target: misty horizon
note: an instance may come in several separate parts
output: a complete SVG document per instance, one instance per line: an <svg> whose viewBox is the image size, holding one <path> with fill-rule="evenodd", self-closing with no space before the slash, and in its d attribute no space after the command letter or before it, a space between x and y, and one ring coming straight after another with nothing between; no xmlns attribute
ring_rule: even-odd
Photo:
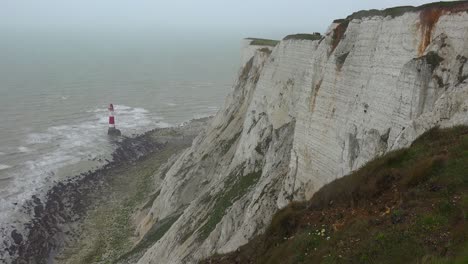
<svg viewBox="0 0 468 264"><path fill-rule="evenodd" d="M22 0L12 1L8 0L2 3L0 10L0 32L7 34L28 34L32 32L44 32L95 33L108 32L112 34L138 32L145 32L173 37L200 37L229 36L233 38L258 37L279 39L289 34L318 32L323 33L334 19L343 18L356 11L367 9L382 9L395 6L408 5L417 6L434 1L420 0L406 1L400 0L374 1L366 0L353 3L335 0L322 3L314 3L302 0L285 1L278 3L264 0L253 2L225 1L221 2L212 0L196 1L181 1L165 2L144 0L140 1L113 1L107 0L98 2L89 0L79 1L66 1L48 0L37 2Z"/></svg>

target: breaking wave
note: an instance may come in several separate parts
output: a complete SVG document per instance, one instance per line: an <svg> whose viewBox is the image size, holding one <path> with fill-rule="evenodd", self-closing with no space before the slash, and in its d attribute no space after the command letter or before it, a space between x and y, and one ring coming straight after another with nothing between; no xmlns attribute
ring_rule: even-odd
<svg viewBox="0 0 468 264"><path fill-rule="evenodd" d="M45 131L28 134L21 146L17 147L16 155L23 156L27 159L18 166L11 167L5 164L0 164L1 178L7 180L6 185L1 186L2 191L0 197L0 223L17 223L19 219L25 220L29 218L21 206L34 195L40 198L57 182L103 164L116 147L115 142L107 136L108 113L106 108L99 108L86 111L88 116L75 125L71 123L49 127ZM142 133L154 127L167 127L172 125L162 121L162 117L152 115L146 109L121 105L115 105L117 127L121 130L124 135L130 135Z"/></svg>

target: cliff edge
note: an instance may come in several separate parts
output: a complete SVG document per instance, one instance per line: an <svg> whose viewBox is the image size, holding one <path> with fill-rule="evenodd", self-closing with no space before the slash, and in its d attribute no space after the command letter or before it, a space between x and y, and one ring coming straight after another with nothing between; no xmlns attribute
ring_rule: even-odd
<svg viewBox="0 0 468 264"><path fill-rule="evenodd" d="M120 262L157 263L194 263L213 254L230 252L247 243L252 237L265 231L274 213L291 202L307 200L324 185L361 167L367 162L390 151L408 147L418 136L435 126L448 127L468 123L468 4L464 2L440 3L413 8L357 13L343 20L335 21L323 36L302 34L292 35L273 45L256 46L246 43L239 76L223 107L206 130L197 137L189 148L157 175L161 180L152 206L147 215L139 222L138 233L145 246L137 246L123 258Z"/></svg>

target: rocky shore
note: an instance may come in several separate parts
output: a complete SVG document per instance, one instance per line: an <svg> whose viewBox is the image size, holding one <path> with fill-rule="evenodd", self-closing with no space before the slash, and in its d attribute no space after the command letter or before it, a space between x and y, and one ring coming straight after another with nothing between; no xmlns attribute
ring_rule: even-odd
<svg viewBox="0 0 468 264"><path fill-rule="evenodd" d="M117 142L118 147L112 155L112 160L102 167L94 171L89 171L70 178L63 182L59 182L49 190L44 201L34 196L25 206L32 216L32 220L25 227L24 232L14 229L4 239L2 258L5 263L73 263L80 260L73 258L86 256L90 258L88 263L105 258L97 253L105 255L107 248L103 248L103 252L87 252L88 248L82 244L93 235L84 233L89 232L96 233L89 229L90 224L95 227L97 219L104 215L107 218L100 222L100 229L106 230L114 225L116 220L120 220L127 228L129 237L124 238L126 245L111 245L122 253L131 249L134 243L131 238L132 233L131 217L138 213L139 203L146 203L145 199L151 198L151 192L154 188L153 174L171 157L190 145L195 136L204 128L210 119L204 118L191 121L179 127L156 129L134 137L125 137ZM116 210L112 211L113 203L128 203L129 197L134 200L124 215ZM119 254L107 254L110 261ZM91 245L95 249L103 245ZM103 205L105 210L100 210Z"/></svg>

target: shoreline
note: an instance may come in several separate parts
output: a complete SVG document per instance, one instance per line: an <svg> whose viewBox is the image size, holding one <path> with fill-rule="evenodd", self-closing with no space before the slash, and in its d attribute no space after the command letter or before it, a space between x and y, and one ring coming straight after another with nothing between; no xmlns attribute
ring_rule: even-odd
<svg viewBox="0 0 468 264"><path fill-rule="evenodd" d="M112 161L95 170L80 174L58 183L47 192L45 202L34 196L28 202L31 212L32 219L25 225L26 235L24 236L14 228L9 235L8 233L3 246L6 263L48 263L63 262L54 258L58 256L63 257L63 251L67 251L67 247L73 246L86 226L86 222L93 208L99 207L99 203L105 200L102 194L115 195L119 192L125 193L129 182L137 181L138 179L122 183L117 181L120 176L133 173L139 168L140 163L156 164L152 171L143 173L146 181L145 185L150 185L154 173L173 155L190 146L194 138L204 129L211 118L193 119L177 127L157 128L133 137L124 137L122 141L117 142L118 146L112 154ZM114 187L120 185L126 186L117 191ZM139 199L144 200L149 197L140 194ZM138 187L131 190L139 192ZM156 158L158 162L151 161ZM113 224L105 222L104 225Z"/></svg>

